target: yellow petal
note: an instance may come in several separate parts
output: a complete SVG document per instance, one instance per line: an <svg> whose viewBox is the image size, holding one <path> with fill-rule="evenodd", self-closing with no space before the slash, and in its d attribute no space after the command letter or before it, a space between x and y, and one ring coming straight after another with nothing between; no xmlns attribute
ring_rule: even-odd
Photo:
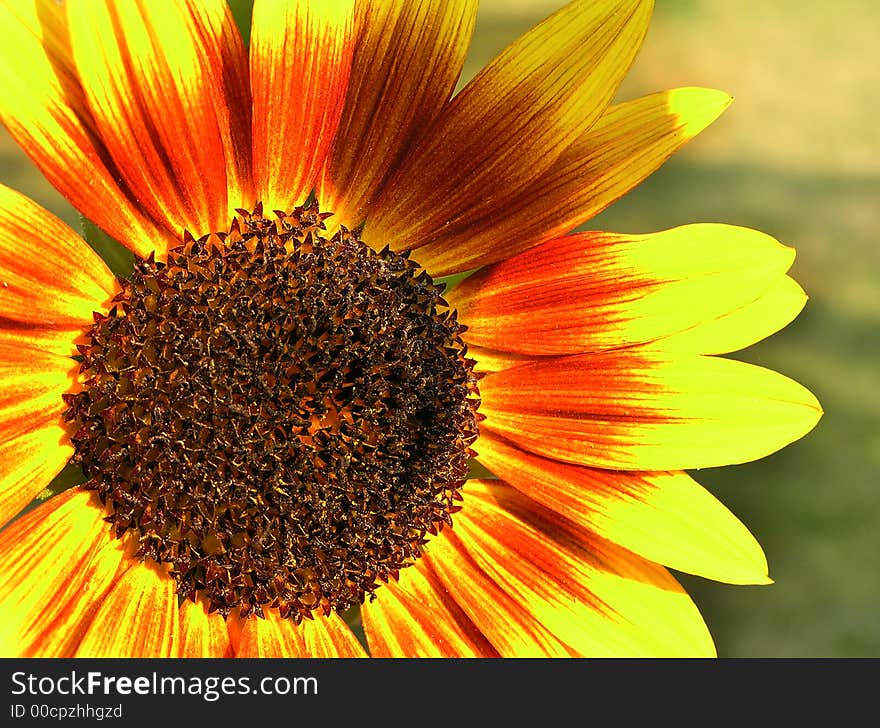
<svg viewBox="0 0 880 728"><path fill-rule="evenodd" d="M414 566L401 571L399 582L390 582L377 591L377 599L364 604L361 608L364 629L372 657L495 657L497 653L444 588L427 564L421 561Z"/></svg>
<svg viewBox="0 0 880 728"><path fill-rule="evenodd" d="M185 228L197 237L228 226L226 155L215 108L222 101L214 96L222 85L210 77L213 70L202 61L204 44L197 40L199 32L212 26L196 23L184 5L128 0L110 4L71 0L66 5L73 59L100 137L129 189L145 210L171 233L180 236Z"/></svg>
<svg viewBox="0 0 880 728"><path fill-rule="evenodd" d="M44 628L27 654L32 657L73 657L98 610L114 585L126 571L137 563L132 557L134 549L132 541L113 539L102 546L89 563L83 573L76 591L66 603L60 602L57 606L57 616L53 619L48 611L43 611L36 619Z"/></svg>
<svg viewBox="0 0 880 728"><path fill-rule="evenodd" d="M600 470L547 459L524 451L486 432L478 441L479 461L495 475L534 500L584 528L647 559L681 571L728 583L743 584L768 583L766 558L759 544L745 526L716 499L684 472L636 472Z"/></svg>
<svg viewBox="0 0 880 728"><path fill-rule="evenodd" d="M71 359L49 352L22 346L0 334L0 524L5 524L14 516L59 473L73 454L68 427L61 419L67 407L61 396L73 387L78 364Z"/></svg>
<svg viewBox="0 0 880 728"><path fill-rule="evenodd" d="M469 276L447 296L468 328L468 343L528 355L554 355L627 348L634 344L653 343L655 348L667 348L666 340L684 332L699 354L706 350L700 346L700 329L705 325L714 329L716 320L757 301L782 279L794 259L794 251L761 232L727 225L696 224L647 235L622 235L598 232L581 233L554 240ZM762 324L753 332L741 331L738 339L756 341L768 328ZM791 317L790 304L775 319ZM707 344L714 343L718 333L709 330ZM736 319L746 325L751 318Z"/></svg>
<svg viewBox="0 0 880 728"><path fill-rule="evenodd" d="M29 341L32 347L47 349L68 356L76 353L75 343L94 322L92 312L104 310L118 289L112 273L94 251L62 221L19 193L0 184L0 331L17 338L19 342Z"/></svg>
<svg viewBox="0 0 880 728"><path fill-rule="evenodd" d="M450 102L427 139L406 160L386 185L368 219L364 239L378 248L387 243L396 249L427 247L415 257L435 275L467 270L510 254L498 240L472 242L473 248L450 244L476 228L505 214L507 203L533 185L561 154L601 116L637 53L648 26L652 2L635 0L575 0L517 40L494 60Z"/></svg>
<svg viewBox="0 0 880 728"><path fill-rule="evenodd" d="M488 375L480 382L481 412L488 418L481 424L528 450L554 459L602 468L638 470L678 470L741 463L766 456L808 433L823 413L815 397L801 385L773 371L741 362L712 357L678 356L636 347L623 351L565 357L524 365Z"/></svg>
<svg viewBox="0 0 880 728"><path fill-rule="evenodd" d="M68 6L53 0L36 0L32 2L0 3L0 25L3 29L4 52L0 56L0 118L12 136L50 181L76 208L110 235L144 257L169 234L142 213L139 201L130 197L118 180L118 176L100 139L74 64L68 25Z"/></svg>
<svg viewBox="0 0 880 728"><path fill-rule="evenodd" d="M704 321L700 326L685 330L663 340L663 346L666 350L689 353L722 354L742 349L775 333L790 323L803 309L807 301L807 296L801 287L790 277L784 276L779 279L760 297L744 306L733 310L710 321Z"/></svg>
<svg viewBox="0 0 880 728"><path fill-rule="evenodd" d="M53 498L14 522L0 534L0 603L4 616L0 623L0 650L3 656L71 656L70 652L82 635L82 628L90 622L86 617L97 608L118 571L123 557L118 541L111 538L107 524L103 521L104 511L93 493L72 489Z"/></svg>
<svg viewBox="0 0 880 728"><path fill-rule="evenodd" d="M301 642L304 655L316 658L358 658L367 656L364 649L344 620L336 612L326 616L318 616L312 620L304 620L297 628L297 637Z"/></svg>
<svg viewBox="0 0 880 728"><path fill-rule="evenodd" d="M180 656L193 658L210 657L232 657L232 650L225 620L219 613L208 614L204 598L195 603L186 598L180 606L181 633L180 646Z"/></svg>
<svg viewBox="0 0 880 728"><path fill-rule="evenodd" d="M153 658L178 656L180 635L178 602L175 583L166 571L148 559L127 570L115 583L101 604L76 652L76 657L134 657Z"/></svg>
<svg viewBox="0 0 880 728"><path fill-rule="evenodd" d="M545 518L542 508L511 488L496 481L468 481L463 510L457 514L456 529L464 543L468 557L508 593L520 600L541 622L580 656L714 656L714 645L699 612L687 594L664 569L596 537L581 538L560 519Z"/></svg>

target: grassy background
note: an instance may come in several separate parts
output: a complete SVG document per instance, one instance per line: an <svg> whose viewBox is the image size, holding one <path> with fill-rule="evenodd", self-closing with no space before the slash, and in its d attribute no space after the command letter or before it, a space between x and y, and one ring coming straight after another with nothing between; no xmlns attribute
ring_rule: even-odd
<svg viewBox="0 0 880 728"><path fill-rule="evenodd" d="M826 413L817 430L780 453L757 463L696 473L697 478L738 514L764 545L776 584L766 587L734 587L681 576L703 611L723 656L880 656L880 574L876 562L880 549L880 368L880 250L877 239L880 186L880 71L876 62L876 28L880 27L880 5L862 0L845 0L830 5L819 0L776 0L770 3L732 3L727 0L659 0L647 42L619 95L623 99L675 86L700 85L722 88L737 99L723 117L642 186L589 224L620 232L646 232L698 221L726 222L763 229L799 251L793 274L812 297L804 313L788 329L738 355L779 370L807 385L821 399ZM472 76L498 50L562 4L561 0L483 0L465 78ZM74 226L78 218L0 129L0 180L26 193Z"/></svg>

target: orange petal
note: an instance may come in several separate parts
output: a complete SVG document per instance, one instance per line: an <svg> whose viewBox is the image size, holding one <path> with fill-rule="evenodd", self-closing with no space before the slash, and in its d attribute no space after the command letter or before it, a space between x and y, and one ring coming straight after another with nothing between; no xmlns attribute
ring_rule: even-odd
<svg viewBox="0 0 880 728"><path fill-rule="evenodd" d="M96 608L116 574L122 560L119 542L111 538L107 524L103 521L104 511L94 494L71 488L18 519L0 534L0 605L4 616L0 624L0 650L3 656L68 656L88 621L82 619L89 606Z"/></svg>
<svg viewBox="0 0 880 728"><path fill-rule="evenodd" d="M508 47L451 101L425 141L409 156L386 185L367 222L365 240L378 247L387 243L396 249L421 248L417 259L435 276L467 270L505 256L497 239L494 251L475 245L455 245L475 229L504 215L508 203L536 182L561 154L601 116L638 51L648 25L652 2L636 0L575 0Z"/></svg>
<svg viewBox="0 0 880 728"><path fill-rule="evenodd" d="M99 135L132 194L157 222L178 237L185 228L197 237L229 226L225 150L216 108L227 102L223 96L217 97L223 82L210 74L222 70L210 68L202 56L211 44L203 41L199 33L217 30L213 25L196 21L184 5L131 0L109 4L72 0L66 4L73 58Z"/></svg>
<svg viewBox="0 0 880 728"><path fill-rule="evenodd" d="M251 102L248 53L227 0L184 0L194 25L194 38L198 45L198 52L205 65L206 80L215 85L212 91L226 166L228 207L227 214L231 216L237 208L251 209L255 202L252 174L251 149Z"/></svg>
<svg viewBox="0 0 880 728"><path fill-rule="evenodd" d="M363 657L367 654L344 621L335 612L326 617L319 615L298 625L291 620L281 618L276 610L268 609L265 618L247 618L244 622L236 651L236 657L308 657L321 658L344 657Z"/></svg>
<svg viewBox="0 0 880 728"><path fill-rule="evenodd" d="M497 653L444 588L427 564L420 562L415 566L401 571L399 582L390 582L377 592L376 600L362 605L361 609L364 631L373 657L496 657Z"/></svg>
<svg viewBox="0 0 880 728"><path fill-rule="evenodd" d="M684 572L730 583L768 583L766 558L760 546L745 526L716 499L684 472L625 472L594 469L551 460L523 451L485 431L479 439L479 461L494 474L531 498L583 528L650 560Z"/></svg>
<svg viewBox="0 0 880 728"><path fill-rule="evenodd" d="M80 578L74 580L78 585L66 602L60 600L56 606L58 615L51 619L51 615L55 610L42 610L37 619L43 630L27 651L29 657L73 657L96 614L114 585L128 569L136 565L136 561L132 558L135 543L126 539L111 539L108 532L108 540L92 558Z"/></svg>
<svg viewBox="0 0 880 728"><path fill-rule="evenodd" d="M175 582L166 571L150 560L133 565L118 579L104 599L76 651L76 657L177 657L179 652L179 613Z"/></svg>
<svg viewBox="0 0 880 728"><path fill-rule="evenodd" d="M78 364L69 358L41 350L22 347L18 342L8 342L0 333L0 524L4 524L21 511L63 468L74 452L62 416L67 407L61 396L73 387Z"/></svg>
<svg viewBox="0 0 880 728"><path fill-rule="evenodd" d="M468 343L529 355L568 354L624 348L637 344L653 342L655 347L666 348L666 341L685 331L699 354L699 328L714 328L717 319L757 301L783 277L794 259L794 251L759 231L725 225L703 224L684 226L648 235L622 235L598 232L582 233L556 239L471 275L449 293L448 299L468 328ZM753 344L767 329L759 325L754 332L742 331L738 338ZM803 302L794 300L774 318L791 319L790 306L799 309ZM717 333L710 333L711 348L717 348Z"/></svg>
<svg viewBox="0 0 880 728"><path fill-rule="evenodd" d="M456 602L502 657L572 657L572 651L546 628L540 618L518 594L512 594L494 579L472 556L458 534L456 529L443 529L440 535L431 541L422 559L436 572L444 590L448 592Z"/></svg>
<svg viewBox="0 0 880 728"><path fill-rule="evenodd" d="M532 361L532 358L522 355L499 351L472 345L468 342L467 356L475 360L475 371L479 372L488 373L500 371ZM467 342L467 335L465 339Z"/></svg>
<svg viewBox="0 0 880 728"><path fill-rule="evenodd" d="M723 92L699 88L682 88L659 93L611 106L594 125L567 148L553 165L528 187L523 188L505 204L503 213L479 221L469 230L447 238L443 248L420 251L418 260L428 268L456 266L473 267L477 261L497 260L568 232L586 221L639 184L664 163L675 151L714 121L730 103L730 97Z"/></svg>
<svg viewBox="0 0 880 728"><path fill-rule="evenodd" d="M198 658L205 657L232 657L232 649L225 619L218 613L207 614L204 598L195 603L186 598L180 606L180 657Z"/></svg>
<svg viewBox="0 0 880 728"><path fill-rule="evenodd" d="M370 202L380 189L389 172L426 133L452 93L460 73L473 29L477 0L456 0L439 3L414 3L407 0L373 0L356 5L359 33L345 105L324 180L317 195L322 208L336 213L332 220L353 228L365 219Z"/></svg>
<svg viewBox="0 0 880 728"><path fill-rule="evenodd" d="M525 607L535 618L580 656L714 656L714 647L706 626L691 599L664 569L596 537L577 539L575 530L515 490L497 481L468 481L463 510L456 514L456 528L468 558L501 588Z"/></svg>
<svg viewBox="0 0 880 728"><path fill-rule="evenodd" d="M304 0L283 3L258 1L254 4L250 45L250 67L253 97L253 162L257 196L268 210L288 210L304 201L317 182L339 122L345 98L355 41L353 2L348 1Z"/></svg>
<svg viewBox="0 0 880 728"><path fill-rule="evenodd" d="M0 330L20 342L66 355L76 354L75 342L94 322L92 312L104 310L119 288L112 274L95 252L62 221L19 193L0 185Z"/></svg>
<svg viewBox="0 0 880 728"><path fill-rule="evenodd" d="M657 169L682 146L712 124L733 101L728 94L711 88L675 88L611 106L591 129L568 147L554 166L550 168L537 184L545 199L554 201L546 210L535 210L531 197L522 196L518 208L528 205L528 212L509 215L521 225L518 234L537 235L539 240L546 240L579 226L637 186Z"/></svg>
<svg viewBox="0 0 880 728"><path fill-rule="evenodd" d="M718 466L745 462L767 456L812 430L821 415L821 408L813 395L797 383L773 371L740 362L713 357L677 356L636 347L628 350L566 357L524 365L488 375L480 382L481 412L488 417L481 425L500 434L525 449L558 460L611 469L674 470Z"/></svg>
<svg viewBox="0 0 880 728"><path fill-rule="evenodd" d="M119 181L119 175L98 135L75 66L71 49L66 5L52 0L36 0L30 3L5 3L0 6L0 25L3 29L4 54L0 54L0 83L4 91L0 99L0 118L12 136L57 189L81 212L111 236L145 257L168 234L141 212L139 203Z"/></svg>

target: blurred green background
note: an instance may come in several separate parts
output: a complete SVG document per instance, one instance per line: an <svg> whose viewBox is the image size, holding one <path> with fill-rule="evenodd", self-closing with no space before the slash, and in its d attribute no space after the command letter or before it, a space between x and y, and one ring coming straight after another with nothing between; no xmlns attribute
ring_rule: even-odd
<svg viewBox="0 0 880 728"><path fill-rule="evenodd" d="M648 232L697 221L725 222L757 228L798 249L793 274L812 298L803 314L786 330L736 356L779 370L808 386L821 400L826 414L815 431L779 453L758 463L694 473L751 528L766 550L774 586L733 587L680 576L706 617L722 656L880 656L880 366L880 247L876 244L880 216L880 66L876 63L880 5L867 0L819 1L776 0L766 3L734 3L727 0L657 0L653 23L644 47L620 93L622 99L676 86L701 85L724 89L736 99L725 115L640 187L586 226L622 232ZM483 0L464 79L469 78L500 49L561 5L562 0ZM32 197L75 227L79 222L76 213L48 184L0 128L0 180Z"/></svg>

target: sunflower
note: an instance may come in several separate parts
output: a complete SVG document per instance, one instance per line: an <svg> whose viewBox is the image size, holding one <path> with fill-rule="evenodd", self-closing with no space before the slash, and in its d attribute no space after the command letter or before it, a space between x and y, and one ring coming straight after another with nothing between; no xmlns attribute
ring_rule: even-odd
<svg viewBox="0 0 880 728"><path fill-rule="evenodd" d="M695 605L666 568L736 584L769 582L765 556L747 529L685 471L759 459L807 433L822 413L809 391L775 372L721 357L782 329L802 308L806 296L787 274L795 253L761 232L719 224L691 225L646 235L573 231L637 184L727 108L729 96L709 89L681 88L618 103L613 98L647 31L652 3L642 0L575 0L518 39L455 94L475 19L476 1L255 2L247 47L224 0L83 2L4 2L0 117L18 143L82 215L135 254L131 274L117 278L76 232L19 193L0 187L0 478L0 593L3 654L41 656L484 656L712 655L713 641ZM20 514L69 462L83 469L83 482Z"/></svg>

